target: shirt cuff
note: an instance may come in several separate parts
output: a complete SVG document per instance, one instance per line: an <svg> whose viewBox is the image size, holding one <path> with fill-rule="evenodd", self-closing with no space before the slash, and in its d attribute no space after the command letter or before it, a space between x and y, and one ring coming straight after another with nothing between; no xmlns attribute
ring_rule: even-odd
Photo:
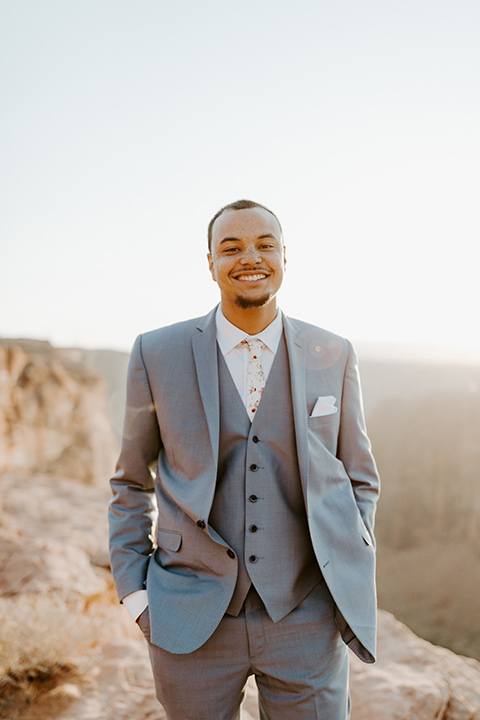
<svg viewBox="0 0 480 720"><path fill-rule="evenodd" d="M133 620L137 620L138 618L148 605L148 596L146 590L138 590L124 597L122 601Z"/></svg>

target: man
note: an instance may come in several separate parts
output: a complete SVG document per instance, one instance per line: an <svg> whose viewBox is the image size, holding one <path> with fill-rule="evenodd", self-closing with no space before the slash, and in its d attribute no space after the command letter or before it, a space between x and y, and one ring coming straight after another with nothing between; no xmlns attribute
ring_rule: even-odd
<svg viewBox="0 0 480 720"><path fill-rule="evenodd" d="M285 253L280 222L268 208L248 200L224 206L210 222L208 261L212 278L220 288L221 304L205 317L163 328L137 338L129 366L126 419L121 455L111 484L110 525L111 566L119 596L141 627L148 641L157 694L170 720L237 720L246 678L254 673L259 691L260 716L265 720L344 720L349 717L347 645L366 662L374 662L376 622L373 522L380 483L365 430L354 350L346 340L314 326L288 318L278 311L276 297L284 276Z"/></svg>

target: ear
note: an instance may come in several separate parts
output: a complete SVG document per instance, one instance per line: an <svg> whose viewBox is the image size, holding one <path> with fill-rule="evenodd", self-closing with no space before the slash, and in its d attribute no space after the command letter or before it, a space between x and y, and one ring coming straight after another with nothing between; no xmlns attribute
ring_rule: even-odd
<svg viewBox="0 0 480 720"><path fill-rule="evenodd" d="M284 244L283 249L283 260L284 270L286 270L287 263L286 252L286 247Z"/></svg>
<svg viewBox="0 0 480 720"><path fill-rule="evenodd" d="M214 269L214 265L213 260L211 253L208 253L207 256L208 263L209 265L209 269L213 280L216 281Z"/></svg>

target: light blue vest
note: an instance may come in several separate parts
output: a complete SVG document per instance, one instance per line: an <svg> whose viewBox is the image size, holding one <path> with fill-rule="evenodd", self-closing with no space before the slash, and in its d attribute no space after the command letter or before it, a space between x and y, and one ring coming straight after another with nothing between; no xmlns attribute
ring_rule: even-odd
<svg viewBox="0 0 480 720"><path fill-rule="evenodd" d="M220 408L220 428L219 461L215 496L209 520L210 524L238 555L239 569L236 585L227 613L237 616L252 583L260 596L271 619L276 622L296 607L322 578L314 553L309 533L298 465L293 418L289 364L285 340L283 335L255 418L251 424L220 349L218 353Z"/></svg>

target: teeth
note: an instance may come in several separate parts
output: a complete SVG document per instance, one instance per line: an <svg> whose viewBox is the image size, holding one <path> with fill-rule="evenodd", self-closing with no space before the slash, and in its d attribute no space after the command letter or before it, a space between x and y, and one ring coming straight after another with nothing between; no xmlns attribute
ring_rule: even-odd
<svg viewBox="0 0 480 720"><path fill-rule="evenodd" d="M255 275L243 275L238 277L238 279L242 281L253 282L257 281L266 277L266 275L262 274L259 274Z"/></svg>

